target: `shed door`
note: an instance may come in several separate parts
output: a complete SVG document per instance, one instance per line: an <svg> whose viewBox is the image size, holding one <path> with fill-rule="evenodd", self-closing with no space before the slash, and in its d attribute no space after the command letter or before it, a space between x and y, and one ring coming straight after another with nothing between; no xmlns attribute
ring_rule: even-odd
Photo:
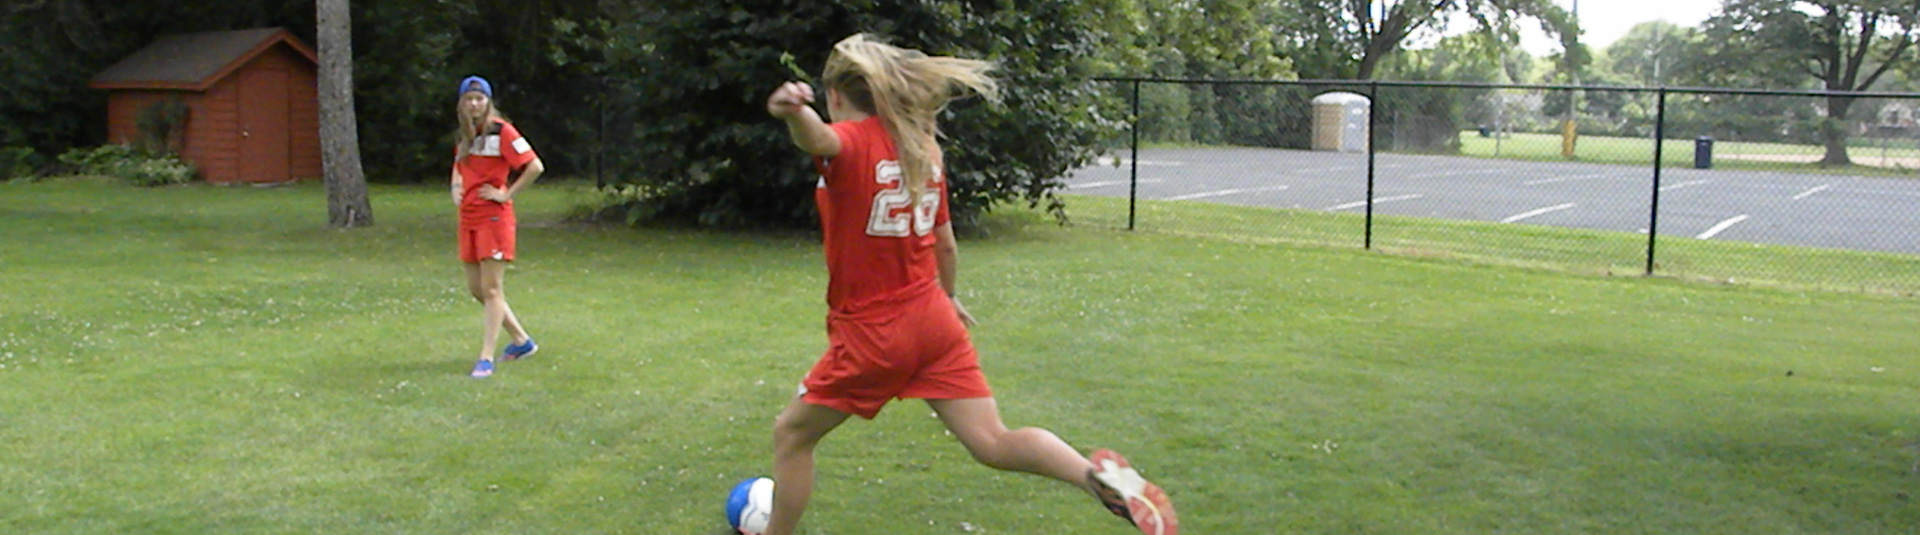
<svg viewBox="0 0 1920 535"><path fill-rule="evenodd" d="M288 71L252 67L239 73L240 179L249 182L283 182L291 179L289 165L289 120Z"/></svg>

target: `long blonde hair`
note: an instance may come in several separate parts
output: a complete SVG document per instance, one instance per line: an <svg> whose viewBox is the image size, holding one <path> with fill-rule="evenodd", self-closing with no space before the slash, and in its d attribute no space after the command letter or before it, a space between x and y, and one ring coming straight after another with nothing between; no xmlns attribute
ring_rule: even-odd
<svg viewBox="0 0 1920 535"><path fill-rule="evenodd" d="M478 137L482 127L494 120L507 121L506 116L496 108L493 98L489 97L487 102L486 119L477 121L462 109L456 101L456 115L459 121L459 128L452 135L457 151L456 159L463 158L467 156L474 139Z"/></svg>
<svg viewBox="0 0 1920 535"><path fill-rule="evenodd" d="M917 50L899 48L870 38L865 34L856 34L836 43L824 69L824 83L863 112L880 117L894 139L912 198L918 199L935 173L940 157L937 117L950 101L964 97L971 90L994 102L999 102L998 82L986 74L995 68L995 63L980 60L929 56Z"/></svg>

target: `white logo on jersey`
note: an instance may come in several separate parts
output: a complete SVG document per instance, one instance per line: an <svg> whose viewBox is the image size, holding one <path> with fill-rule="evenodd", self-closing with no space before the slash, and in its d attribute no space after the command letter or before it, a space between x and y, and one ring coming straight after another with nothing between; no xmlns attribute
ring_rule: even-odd
<svg viewBox="0 0 1920 535"><path fill-rule="evenodd" d="M469 154L477 156L487 156L496 157L501 155L500 143L500 139L498 135L488 135L475 138L469 148Z"/></svg>

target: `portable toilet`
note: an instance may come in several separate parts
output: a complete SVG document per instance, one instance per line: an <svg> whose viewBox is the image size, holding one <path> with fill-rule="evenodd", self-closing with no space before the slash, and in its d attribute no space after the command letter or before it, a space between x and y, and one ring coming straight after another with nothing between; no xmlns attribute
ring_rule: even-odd
<svg viewBox="0 0 1920 535"><path fill-rule="evenodd" d="M1363 152L1368 151L1369 100L1366 96L1348 92L1330 92L1315 97L1312 101L1313 118L1311 149L1318 151Z"/></svg>

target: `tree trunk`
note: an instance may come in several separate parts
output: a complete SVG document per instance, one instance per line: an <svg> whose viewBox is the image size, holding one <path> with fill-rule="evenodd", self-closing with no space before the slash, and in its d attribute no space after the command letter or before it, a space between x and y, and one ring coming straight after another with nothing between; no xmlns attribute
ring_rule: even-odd
<svg viewBox="0 0 1920 535"><path fill-rule="evenodd" d="M1821 123L1825 147L1825 155L1819 164L1824 167L1843 166L1852 165L1848 152L1847 141L1849 136L1847 118L1855 97L1828 96L1827 119Z"/></svg>
<svg viewBox="0 0 1920 535"><path fill-rule="evenodd" d="M1373 44L1369 43L1356 72L1356 79L1361 80L1372 80L1379 61L1379 55L1374 50Z"/></svg>
<svg viewBox="0 0 1920 535"><path fill-rule="evenodd" d="M318 75L319 113L324 179L328 194L329 227L352 228L373 225L373 218L359 151L353 93L350 14L347 0L316 0L319 67Z"/></svg>

